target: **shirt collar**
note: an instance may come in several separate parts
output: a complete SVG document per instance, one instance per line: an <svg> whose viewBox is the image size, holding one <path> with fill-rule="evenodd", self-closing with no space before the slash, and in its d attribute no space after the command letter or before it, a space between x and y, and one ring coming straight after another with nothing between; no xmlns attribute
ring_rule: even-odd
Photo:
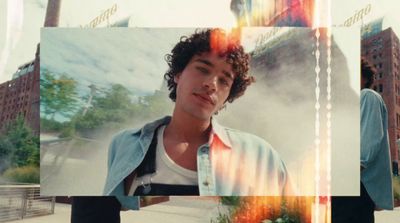
<svg viewBox="0 0 400 223"><path fill-rule="evenodd" d="M215 136L216 136L222 141L224 145L230 148L232 148L232 146L230 142L229 137L227 134L226 128L222 126L218 123L214 117L211 120L212 130L210 136L209 144L211 145L213 141Z"/></svg>
<svg viewBox="0 0 400 223"><path fill-rule="evenodd" d="M134 129L132 132L132 135L138 134L138 133L142 132L142 134L147 134L151 133L151 136L155 129L162 125L165 125L169 123L171 119L171 117L169 116L165 116L165 117L158 119L152 122L146 124L141 128Z"/></svg>
<svg viewBox="0 0 400 223"><path fill-rule="evenodd" d="M210 135L209 141L209 145L211 145L214 140L215 135L216 136L222 141L224 145L230 148L232 148L232 146L230 142L229 137L227 133L226 128L220 125L214 117L211 118L211 123L212 129ZM147 133L152 133L155 129L161 125L165 125L169 123L171 119L171 116L166 116L162 118L154 121L145 125L142 129L138 129L131 134L136 134L142 131L142 134L147 135L153 135Z"/></svg>

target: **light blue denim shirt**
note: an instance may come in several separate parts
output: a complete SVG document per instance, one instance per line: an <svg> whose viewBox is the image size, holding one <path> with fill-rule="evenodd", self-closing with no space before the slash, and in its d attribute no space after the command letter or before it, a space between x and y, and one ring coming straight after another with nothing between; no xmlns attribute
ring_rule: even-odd
<svg viewBox="0 0 400 223"><path fill-rule="evenodd" d="M387 109L381 96L373 90L367 89L363 89L361 93L361 166L365 168L361 172L361 179L368 193L376 206L383 209L392 210L393 206L392 176L388 132L388 124Z"/></svg>
<svg viewBox="0 0 400 223"><path fill-rule="evenodd" d="M199 191L201 196L280 196L289 193L293 191L288 179L287 171L285 165L275 150L266 142L262 139L251 134L221 126L212 118L212 130L210 136L209 142L199 147L197 156ZM114 136L109 148L108 167L108 173L104 190L104 195L115 196L119 199L123 207L130 209L138 209L139 202L137 197L129 196L124 196L124 179L137 168L144 158L153 137L155 129L159 126L168 124L171 118L167 116L163 118L147 124L143 128L139 129L126 130Z"/></svg>

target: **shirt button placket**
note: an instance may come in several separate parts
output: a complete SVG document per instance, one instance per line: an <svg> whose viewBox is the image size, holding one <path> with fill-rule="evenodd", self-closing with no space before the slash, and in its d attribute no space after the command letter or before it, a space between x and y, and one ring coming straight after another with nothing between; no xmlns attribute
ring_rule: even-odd
<svg viewBox="0 0 400 223"><path fill-rule="evenodd" d="M213 183L211 179L211 168L209 156L209 150L208 146L201 146L198 153L199 169L200 182L202 182L200 186L203 195L213 195Z"/></svg>

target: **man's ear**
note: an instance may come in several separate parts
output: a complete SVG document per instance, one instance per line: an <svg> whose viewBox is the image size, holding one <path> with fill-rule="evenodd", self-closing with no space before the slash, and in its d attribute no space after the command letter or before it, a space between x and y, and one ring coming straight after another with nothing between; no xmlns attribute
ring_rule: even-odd
<svg viewBox="0 0 400 223"><path fill-rule="evenodd" d="M182 73L179 73L175 75L174 78L174 82L177 84L179 81L180 77Z"/></svg>

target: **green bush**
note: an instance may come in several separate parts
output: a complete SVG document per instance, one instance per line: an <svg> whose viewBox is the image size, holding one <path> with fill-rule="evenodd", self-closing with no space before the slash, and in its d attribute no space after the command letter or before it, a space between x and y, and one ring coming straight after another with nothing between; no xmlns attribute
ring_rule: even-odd
<svg viewBox="0 0 400 223"><path fill-rule="evenodd" d="M61 130L61 134L58 136L61 138L67 138L72 137L74 136L76 131L75 130L74 123L70 122L63 123L63 128Z"/></svg>
<svg viewBox="0 0 400 223"><path fill-rule="evenodd" d="M39 167L33 166L23 166L25 167L12 168L5 171L3 175L6 178L10 181L20 183L32 183L39 184L40 182L40 171Z"/></svg>
<svg viewBox="0 0 400 223"><path fill-rule="evenodd" d="M224 196L220 198L222 200L220 200L223 205L234 206L238 206L240 203L240 197L238 196Z"/></svg>
<svg viewBox="0 0 400 223"><path fill-rule="evenodd" d="M393 187L394 197L396 200L400 200L400 178L399 176L395 176L393 179Z"/></svg>
<svg viewBox="0 0 400 223"><path fill-rule="evenodd" d="M61 131L63 127L63 124L54 120L44 119L46 118L41 118L40 121L40 125L41 131Z"/></svg>

